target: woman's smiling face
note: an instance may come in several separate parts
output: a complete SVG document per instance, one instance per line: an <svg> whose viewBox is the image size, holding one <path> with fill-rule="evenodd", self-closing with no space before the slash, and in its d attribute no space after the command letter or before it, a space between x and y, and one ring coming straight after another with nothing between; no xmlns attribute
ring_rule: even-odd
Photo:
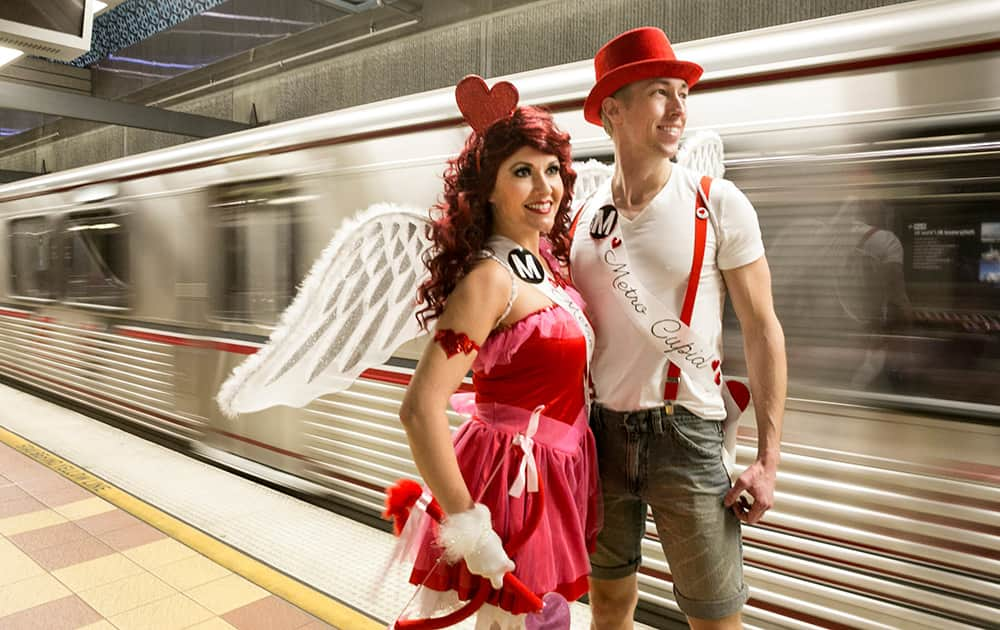
<svg viewBox="0 0 1000 630"><path fill-rule="evenodd" d="M508 157L499 167L493 191L489 198L494 210L494 231L517 240L517 235L531 233L547 233L552 229L556 213L560 205L564 191L559 159L555 156L526 145Z"/></svg>

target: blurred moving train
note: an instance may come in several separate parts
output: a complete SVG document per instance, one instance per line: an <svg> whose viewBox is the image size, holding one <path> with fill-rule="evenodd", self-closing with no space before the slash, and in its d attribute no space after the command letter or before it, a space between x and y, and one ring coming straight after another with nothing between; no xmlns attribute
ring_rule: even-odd
<svg viewBox="0 0 1000 630"><path fill-rule="evenodd" d="M728 176L747 193L758 211L773 275L776 304L787 335L791 379L776 506L760 526L745 528L746 579L753 589L745 623L760 628L947 628L1000 626L1000 464L1000 36L1000 3L919 2L678 45L679 56L701 62L708 71L691 98L688 130L712 128L724 136ZM228 421L219 414L212 397L229 370L260 346L311 264L343 219L380 200L430 207L440 193L442 168L466 135L449 88L193 143L1 186L0 376L180 441L203 455L288 486L323 494L365 515L379 513L384 485L415 472L396 413L421 342L409 344L342 394L322 398L305 409L278 408ZM611 159L611 144L601 130L584 122L579 108L593 78L589 61L512 76L524 102L549 106L572 137L577 158ZM642 609L648 614L676 615L668 567L649 526L640 576ZM739 327L728 314L726 354L730 372L744 370ZM741 425L740 463L754 457L753 417Z"/></svg>

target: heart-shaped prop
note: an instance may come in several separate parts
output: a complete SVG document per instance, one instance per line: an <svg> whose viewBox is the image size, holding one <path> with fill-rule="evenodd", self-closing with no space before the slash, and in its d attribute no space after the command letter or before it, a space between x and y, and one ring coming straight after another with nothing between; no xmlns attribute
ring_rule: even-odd
<svg viewBox="0 0 1000 630"><path fill-rule="evenodd" d="M751 393L748 387L741 381L726 379L726 385L730 397L736 405L740 412L744 411L749 405L751 398Z"/></svg>
<svg viewBox="0 0 1000 630"><path fill-rule="evenodd" d="M525 620L525 630L571 630L571 615L568 602L559 593L550 592L543 597L543 609L539 612L527 614Z"/></svg>
<svg viewBox="0 0 1000 630"><path fill-rule="evenodd" d="M511 115L517 107L519 96L518 92L514 85L505 81L498 82L491 90L482 78L476 75L468 75L460 81L456 87L455 96L458 107L465 119L477 134L482 134L494 123Z"/></svg>

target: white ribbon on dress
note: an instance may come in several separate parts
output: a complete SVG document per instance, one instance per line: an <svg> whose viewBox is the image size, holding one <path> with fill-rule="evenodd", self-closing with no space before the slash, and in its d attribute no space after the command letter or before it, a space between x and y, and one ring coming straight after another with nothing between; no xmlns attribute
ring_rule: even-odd
<svg viewBox="0 0 1000 630"><path fill-rule="evenodd" d="M537 466L533 452L533 438L537 431L541 413L545 407L545 404L536 406L532 413L525 433L516 435L512 444L520 447L524 454L521 461L518 474L510 488L509 495L518 499L523 493L526 486L529 492L538 492L538 475Z"/></svg>
<svg viewBox="0 0 1000 630"><path fill-rule="evenodd" d="M420 496L417 500L414 505L415 508L420 510L426 514L428 507L433 500L433 497L428 489L424 489L423 493Z"/></svg>

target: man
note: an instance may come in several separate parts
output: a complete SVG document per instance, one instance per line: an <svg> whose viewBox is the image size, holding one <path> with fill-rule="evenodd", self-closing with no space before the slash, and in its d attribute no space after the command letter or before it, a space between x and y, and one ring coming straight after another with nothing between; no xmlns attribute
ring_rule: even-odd
<svg viewBox="0 0 1000 630"><path fill-rule="evenodd" d="M755 211L749 201L730 181L712 179L705 206L696 190L702 185L699 175L673 163L686 122L688 92L703 72L696 64L677 60L662 30L642 27L625 33L607 43L595 56L596 82L583 107L587 121L604 126L614 141L616 164L611 182L585 203L573 242L571 261L574 282L585 298L598 336L592 366L595 400L590 421L597 440L604 499L604 526L591 559L590 601L595 629L630 628L638 596L636 575L648 504L670 567L676 599L692 628L740 628L740 612L749 594L743 581L740 521L755 524L772 505L787 377L783 333L773 309L769 273ZM758 428L757 459L731 484L723 459L723 422L728 416L720 367L723 305L727 288L741 326ZM753 498L752 508L740 497L746 492Z"/></svg>

